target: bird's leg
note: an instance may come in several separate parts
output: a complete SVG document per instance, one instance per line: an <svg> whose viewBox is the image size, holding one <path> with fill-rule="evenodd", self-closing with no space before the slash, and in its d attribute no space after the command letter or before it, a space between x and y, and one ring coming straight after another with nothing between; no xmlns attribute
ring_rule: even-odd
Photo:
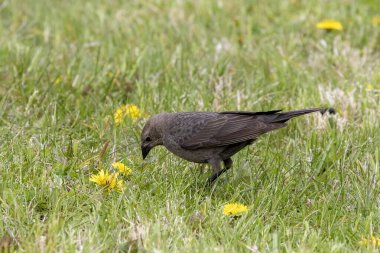
<svg viewBox="0 0 380 253"><path fill-rule="evenodd" d="M213 174L208 178L208 183L211 184L213 183L220 174L221 170L221 160L217 159L211 159L208 161L211 166L213 170Z"/></svg>
<svg viewBox="0 0 380 253"><path fill-rule="evenodd" d="M212 167L214 171L214 173L208 178L208 182L211 184L212 183L222 174L232 167L232 160L229 158L225 160L223 160L224 164L224 168L222 169L221 170L220 160L218 160L214 159L209 161L209 162Z"/></svg>

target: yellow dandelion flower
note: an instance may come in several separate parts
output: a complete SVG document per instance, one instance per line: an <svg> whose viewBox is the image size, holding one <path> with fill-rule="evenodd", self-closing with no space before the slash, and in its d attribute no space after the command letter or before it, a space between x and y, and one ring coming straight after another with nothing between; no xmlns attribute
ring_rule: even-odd
<svg viewBox="0 0 380 253"><path fill-rule="evenodd" d="M122 121L124 114L124 113L122 108L118 108L114 114L114 120L117 126L118 125L122 122Z"/></svg>
<svg viewBox="0 0 380 253"><path fill-rule="evenodd" d="M123 183L123 181L119 180L118 181L116 187L116 191L120 192L124 190Z"/></svg>
<svg viewBox="0 0 380 253"><path fill-rule="evenodd" d="M90 181L94 182L99 185L103 186L107 183L106 182L108 176L108 172L107 171L107 176L104 172L104 170L102 170L96 175L91 175L90 180Z"/></svg>
<svg viewBox="0 0 380 253"><path fill-rule="evenodd" d="M248 207L242 204L236 203L232 203L230 204L226 204L224 207L223 211L224 215L229 216L237 216L241 215L246 212L248 211Z"/></svg>
<svg viewBox="0 0 380 253"><path fill-rule="evenodd" d="M109 172L108 171L104 172L104 170L101 170L98 174L92 175L91 174L90 181L91 181L97 184L105 189L109 192L114 189L118 191L121 191L122 189L122 181L121 181L117 179L118 175L117 173L115 174L109 174Z"/></svg>
<svg viewBox="0 0 380 253"><path fill-rule="evenodd" d="M128 116L133 119L137 119L137 118L141 117L141 112L140 110L136 105L132 104L127 104L125 107L125 112L126 116Z"/></svg>
<svg viewBox="0 0 380 253"><path fill-rule="evenodd" d="M341 22L334 20L324 20L316 24L316 28L326 30L339 30L339 31L343 29L343 26Z"/></svg>
<svg viewBox="0 0 380 253"><path fill-rule="evenodd" d="M112 176L111 174L107 181L107 187L108 191L109 191L115 188L116 184L117 186L117 180L118 182L117 178L118 174L113 174Z"/></svg>
<svg viewBox="0 0 380 253"><path fill-rule="evenodd" d="M368 91L369 90L373 90L374 88L372 84L368 83L367 86Z"/></svg>
<svg viewBox="0 0 380 253"><path fill-rule="evenodd" d="M132 104L127 104L127 105L119 107L114 114L114 120L117 126L118 125L122 122L122 121L125 116L127 116L132 119L135 120L141 117L142 114L140 110L136 105Z"/></svg>
<svg viewBox="0 0 380 253"><path fill-rule="evenodd" d="M376 26L380 25L380 15L377 15L373 17L372 19L372 23L375 27Z"/></svg>
<svg viewBox="0 0 380 253"><path fill-rule="evenodd" d="M369 239L365 238L362 236L361 241L360 239L359 244L363 246L367 246L370 245L379 247L380 245L380 239L379 237L371 236Z"/></svg>
<svg viewBox="0 0 380 253"><path fill-rule="evenodd" d="M132 170L128 167L122 163L120 162L116 162L112 164L113 168L117 169L121 173L127 176L128 175L132 173Z"/></svg>

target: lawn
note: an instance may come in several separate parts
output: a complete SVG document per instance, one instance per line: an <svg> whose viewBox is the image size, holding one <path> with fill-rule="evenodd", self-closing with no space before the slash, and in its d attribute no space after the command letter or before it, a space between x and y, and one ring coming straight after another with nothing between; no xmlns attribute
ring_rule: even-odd
<svg viewBox="0 0 380 253"><path fill-rule="evenodd" d="M380 248L380 8L378 0L365 0L213 1L204 0L184 1L145 1L98 0L90 1L23 0L0 0L0 252L277 252L377 252ZM337 115L312 114L292 120L286 128L264 135L256 142L233 157L234 168L221 176L212 188L203 186L211 172L209 167L180 160L163 148L153 149L146 161L142 160L140 148L140 132L148 117L160 112L297 109L310 107L335 107ZM113 162L121 162L133 170L130 175L119 174L118 179L123 184L119 192L116 186L108 191L89 179L103 170L114 174ZM241 203L249 209L240 216L226 216L223 212L224 204ZM136 105L140 115L132 117L124 112L119 123L115 122L115 112L126 105ZM317 29L317 23L327 18L341 22L342 29L334 30Z"/></svg>

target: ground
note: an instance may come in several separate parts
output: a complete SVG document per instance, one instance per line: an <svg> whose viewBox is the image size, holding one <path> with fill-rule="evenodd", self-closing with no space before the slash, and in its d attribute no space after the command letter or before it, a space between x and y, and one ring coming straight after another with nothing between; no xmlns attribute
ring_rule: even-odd
<svg viewBox="0 0 380 253"><path fill-rule="evenodd" d="M313 0L265 1L116 1L98 0L92 1L2 0L0 8L0 251L43 252L336 252L378 251L380 245L380 192L379 184L380 144L380 21L380 7L377 0L317 1ZM148 116L162 111L289 110L310 107L335 107L337 115L308 115L292 120L288 127L263 136L256 143L233 157L235 167L220 177L212 189L203 186L211 171L208 166L201 166L181 160L162 148L154 149L144 163L141 157L139 134ZM129 176L119 176L124 188L122 192L104 190L89 178L103 169L113 173L113 162L122 162L133 171ZM128 104L136 105L142 114L136 119L124 115L117 125L114 115L118 108ZM248 210L238 217L224 216L223 206L232 203L247 205ZM315 26L326 18L341 22L342 30L322 30Z"/></svg>

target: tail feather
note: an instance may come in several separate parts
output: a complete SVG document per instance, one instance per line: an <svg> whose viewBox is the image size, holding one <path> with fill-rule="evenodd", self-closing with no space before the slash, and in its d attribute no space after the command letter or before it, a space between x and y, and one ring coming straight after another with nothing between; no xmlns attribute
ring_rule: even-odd
<svg viewBox="0 0 380 253"><path fill-rule="evenodd" d="M315 112L319 112L322 114L323 114L327 111L331 114L335 114L335 110L332 108L327 108L323 109L319 108L309 108L311 109L306 109L291 111L290 112L278 113L270 116L272 116L269 120L270 123L284 123L290 119L296 117L310 113Z"/></svg>

